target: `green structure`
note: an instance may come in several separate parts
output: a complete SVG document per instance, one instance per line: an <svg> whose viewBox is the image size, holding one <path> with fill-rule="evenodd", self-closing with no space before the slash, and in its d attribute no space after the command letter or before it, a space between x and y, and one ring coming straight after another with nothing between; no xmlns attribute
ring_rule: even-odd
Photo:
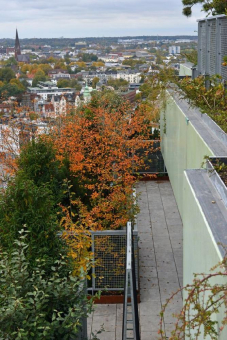
<svg viewBox="0 0 227 340"><path fill-rule="evenodd" d="M173 91L168 91L165 108L162 112L161 117L161 149L171 183L181 216L183 224L183 277L184 285L193 282L194 277L194 273L209 273L210 269L223 259L225 253L222 247L219 243L227 244L227 208L225 200L218 191L212 180L212 173L205 168L205 156L227 156L227 139L226 135L206 114L202 114L197 108L192 108L186 100L180 99L178 94ZM219 321L223 319L224 315L223 309L220 313L215 315L215 320ZM221 340L227 339L227 329L224 329L219 338ZM223 279L219 278L217 282L213 281L215 283L223 283ZM203 339L203 333L200 338Z"/></svg>

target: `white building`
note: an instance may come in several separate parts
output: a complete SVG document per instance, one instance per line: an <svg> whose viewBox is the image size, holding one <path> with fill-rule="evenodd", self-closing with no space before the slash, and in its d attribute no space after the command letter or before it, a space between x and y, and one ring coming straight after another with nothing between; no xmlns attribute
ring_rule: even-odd
<svg viewBox="0 0 227 340"><path fill-rule="evenodd" d="M28 87L27 91L30 93L38 94L39 95L45 100L47 100L49 94L50 95L63 95L66 93L71 93L71 94L75 92L75 89L67 88L59 88L56 86L54 86L52 82L39 82L38 86L36 87Z"/></svg>
<svg viewBox="0 0 227 340"><path fill-rule="evenodd" d="M176 54L180 54L180 46L170 46L169 49L169 54L174 54L172 55Z"/></svg>
<svg viewBox="0 0 227 340"><path fill-rule="evenodd" d="M141 79L140 73L132 73L118 72L116 76L117 79L123 79L129 82L130 83L139 83Z"/></svg>

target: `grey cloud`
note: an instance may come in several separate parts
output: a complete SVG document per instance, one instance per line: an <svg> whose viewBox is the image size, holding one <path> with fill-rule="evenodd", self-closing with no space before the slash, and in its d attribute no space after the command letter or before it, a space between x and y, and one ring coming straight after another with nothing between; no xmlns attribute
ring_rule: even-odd
<svg viewBox="0 0 227 340"><path fill-rule="evenodd" d="M138 33L151 34L155 28L168 31L168 27L176 26L175 30L177 35L179 30L178 23L185 23L184 29L195 24L195 17L193 23L181 15L182 7L181 0L114 0L79 0L59 0L51 1L38 0L34 1L28 0L0 0L1 16L0 31L1 36L3 36L2 28L9 24L21 25L24 31L27 26L27 37L37 35L42 31L42 37L46 29L46 36L49 37L48 30L51 26L51 35L55 30L55 36L63 35L66 36L72 36L72 29L78 29L83 28L86 22L86 28L82 31L91 36L95 31L97 35L103 32L112 32L111 36L119 35L119 28L124 36L124 31L128 33L130 26L132 27L133 31L132 35L134 35L137 27Z"/></svg>

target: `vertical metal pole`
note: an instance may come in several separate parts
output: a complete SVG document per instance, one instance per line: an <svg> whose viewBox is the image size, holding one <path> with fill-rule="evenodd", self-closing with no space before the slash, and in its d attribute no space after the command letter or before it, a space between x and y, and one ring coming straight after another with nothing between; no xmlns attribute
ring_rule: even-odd
<svg viewBox="0 0 227 340"><path fill-rule="evenodd" d="M95 241L95 237L93 232L91 232L92 242L92 251L93 255L92 268L92 295L94 295L95 291L95 247L94 243Z"/></svg>
<svg viewBox="0 0 227 340"><path fill-rule="evenodd" d="M134 339L139 340L140 340L140 328L138 310L137 294L136 279L136 272L135 263L134 244L134 240L132 240L132 271L131 269L132 277L132 282L133 288L132 286L133 292L133 300L134 318L135 322L134 323Z"/></svg>
<svg viewBox="0 0 227 340"><path fill-rule="evenodd" d="M127 265L128 257L127 259L128 249L128 229L126 232L126 250L125 267L125 274L124 291L124 295L123 312L123 319L122 336L122 340L126 340L127 334L127 310L128 292L128 274Z"/></svg>

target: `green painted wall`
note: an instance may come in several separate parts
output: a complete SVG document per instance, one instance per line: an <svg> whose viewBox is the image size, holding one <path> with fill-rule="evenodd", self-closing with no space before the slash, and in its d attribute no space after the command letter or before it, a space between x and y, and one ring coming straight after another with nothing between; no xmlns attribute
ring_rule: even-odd
<svg viewBox="0 0 227 340"><path fill-rule="evenodd" d="M180 76L190 76L190 77L192 76L192 72L191 68L183 64L180 64L180 68L179 73Z"/></svg>
<svg viewBox="0 0 227 340"><path fill-rule="evenodd" d="M211 267L217 264L221 259L221 255L213 237L200 205L188 180L185 169L200 169L204 160L204 156L209 155L214 156L214 154L195 129L190 121L188 121L185 113L180 108L172 97L168 95L166 102L166 108L162 111L160 120L161 130L161 147L166 166L174 193L182 219L183 225L183 269L184 285L192 282L194 277L193 273L209 273ZM220 334L219 340L227 340L227 328ZM218 321L222 320L224 313L223 308L216 317ZM219 279L217 283L223 283L224 279Z"/></svg>
<svg viewBox="0 0 227 340"><path fill-rule="evenodd" d="M160 120L161 130L161 148L171 183L181 216L183 211L183 179L184 175L183 173L185 169L189 169L200 168L204 160L204 156L213 154L201 137L196 131L190 121L187 121L187 118L185 114L179 107L172 97L167 96L166 104L166 108L162 111Z"/></svg>
<svg viewBox="0 0 227 340"><path fill-rule="evenodd" d="M192 282L194 278L194 273L204 273L209 274L212 267L213 267L222 260L222 256L214 239L211 231L197 200L193 189L191 186L186 173L184 173L183 180L183 204L184 208L183 219L183 248L184 252L183 259L183 284L185 285ZM217 284L227 283L227 279L219 277L212 280L210 283ZM221 308L219 314L216 315L214 320L221 322L224 316L224 308ZM227 329L226 327L220 335L219 340L227 340ZM186 294L184 291L184 299L186 298ZM210 339L210 337L206 337L206 339ZM202 340L203 336L199 337Z"/></svg>

